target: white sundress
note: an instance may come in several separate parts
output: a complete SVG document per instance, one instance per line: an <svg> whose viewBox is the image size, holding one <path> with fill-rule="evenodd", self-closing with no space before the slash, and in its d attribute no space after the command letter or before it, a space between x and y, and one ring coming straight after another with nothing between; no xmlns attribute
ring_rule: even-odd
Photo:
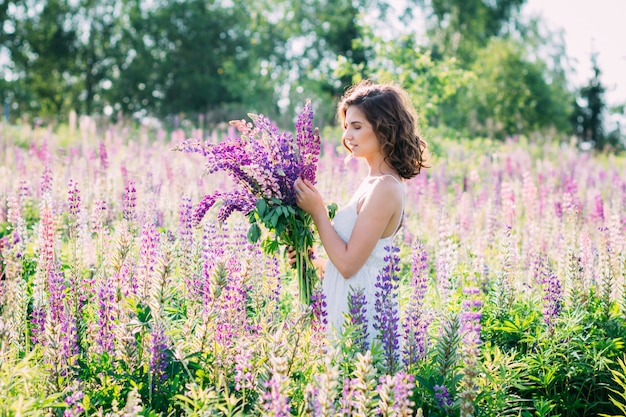
<svg viewBox="0 0 626 417"><path fill-rule="evenodd" d="M393 244L393 239L400 225L404 210L404 191L403 194L403 208L401 218L395 233L379 240L362 268L354 276L345 279L329 259L327 264L322 284L323 292L326 298L327 326L328 336L332 339L337 337L340 333L345 320L344 313L348 313L348 297L353 288L363 288L367 300L366 311L366 316L368 324L368 341L370 346L376 335L376 331L373 326L375 311L375 286L377 277L385 264L384 259L388 252L385 248ZM374 183L364 191L357 190L348 204L336 212L333 222L334 229L345 242L349 241L358 216L357 207L359 199L369 191ZM388 176L399 182L394 176L388 174L380 177Z"/></svg>

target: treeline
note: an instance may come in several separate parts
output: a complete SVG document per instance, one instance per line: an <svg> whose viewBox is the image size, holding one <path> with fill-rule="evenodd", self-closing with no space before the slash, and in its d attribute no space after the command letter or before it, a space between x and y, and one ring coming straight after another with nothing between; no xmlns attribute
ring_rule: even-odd
<svg viewBox="0 0 626 417"><path fill-rule="evenodd" d="M171 122L187 119L208 124L238 118L249 112L263 113L282 123L288 123L307 97L313 99L320 125L334 124L334 102L349 84L362 78L399 82L410 91L421 113L422 125L461 135L501 138L523 132L545 130L590 140L599 148L607 144L600 113L592 108L597 99L602 103L604 89L578 91L567 84L568 64L559 39L541 29L540 20L522 20L520 10L525 0L408 0L392 3L381 0L92 0L4 0L0 5L1 72L0 93L9 118L37 117L50 122L66 118L70 111L112 118L153 116ZM584 92L596 91L595 97L584 97Z"/></svg>

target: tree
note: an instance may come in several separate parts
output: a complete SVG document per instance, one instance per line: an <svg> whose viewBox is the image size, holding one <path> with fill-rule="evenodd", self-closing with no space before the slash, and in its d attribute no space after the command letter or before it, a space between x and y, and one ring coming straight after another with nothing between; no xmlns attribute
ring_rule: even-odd
<svg viewBox="0 0 626 417"><path fill-rule="evenodd" d="M456 99L457 111L444 112L443 123L452 126L465 127L470 135L482 135L502 139L508 136L523 132L531 132L552 127L561 132L567 130L567 119L570 112L569 101L570 94L567 89L566 81L563 75L553 71L542 61L538 59L532 60L527 57L522 44L511 39L494 39L483 49L478 51L476 60L470 68L475 75L474 81L466 87Z"/></svg>
<svg viewBox="0 0 626 417"><path fill-rule="evenodd" d="M33 113L42 116L56 117L70 108L74 98L78 96L75 59L78 33L73 20L76 10L65 0L48 0L44 2L31 0L13 1L12 8L5 11L6 19L4 26L9 27L10 31L3 32L4 45L9 54L11 63L7 69L11 74L12 82L6 86L20 111Z"/></svg>
<svg viewBox="0 0 626 417"><path fill-rule="evenodd" d="M258 24L254 20L262 18L247 6L246 2L238 1L228 6L216 1L192 0L181 2L162 1L148 8L143 1L125 1L123 15L127 16L115 65L115 88L106 97L126 112L140 112L153 113L160 116L169 116L182 113L195 114L204 114L245 101L246 93L268 88L255 82L262 76L254 72L260 69L259 62L273 50L273 45L265 45L266 40L253 28ZM269 96L273 99L271 90Z"/></svg>
<svg viewBox="0 0 626 417"><path fill-rule="evenodd" d="M410 94L420 117L420 124L421 128L439 126L442 122L443 114L440 107L457 94L460 89L472 82L474 74L459 68L457 61L453 58L433 60L429 49L418 44L416 34L406 34L390 40L384 40L367 30L364 41L374 46L372 52L373 56L368 62L367 68L362 67L346 58L342 60L343 64L339 69L339 73L352 75L351 82L357 82L365 77L381 82L392 82L403 86Z"/></svg>
<svg viewBox="0 0 626 417"><path fill-rule="evenodd" d="M607 111L607 108L604 96L606 89L600 80L601 72L597 62L597 53L592 53L591 60L593 75L587 85L579 89L577 96L573 103L574 109L570 118L574 132L578 138L579 143L587 142L592 144L594 148L598 150L614 149L620 149L624 146L621 140L621 133L619 128L605 135L604 122L604 116Z"/></svg>
<svg viewBox="0 0 626 417"><path fill-rule="evenodd" d="M501 37L509 32L513 22L517 21L516 16L526 0L494 0L490 1L478 0L410 0L410 3L423 6L427 11L427 29L432 45L434 58L455 56L463 65L469 65L475 60L476 54L481 48L487 46L492 37Z"/></svg>

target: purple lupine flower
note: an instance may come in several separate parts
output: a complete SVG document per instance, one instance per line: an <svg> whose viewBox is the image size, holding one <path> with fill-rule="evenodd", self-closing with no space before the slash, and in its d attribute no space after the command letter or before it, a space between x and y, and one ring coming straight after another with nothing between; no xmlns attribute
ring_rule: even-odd
<svg viewBox="0 0 626 417"><path fill-rule="evenodd" d="M288 383L288 379L286 375L287 369L287 362L285 358L272 357L270 360L271 366L271 376L265 385L266 391L263 397L262 410L264 416L283 417L287 417L291 415L291 408L289 402L289 398L287 394Z"/></svg>
<svg viewBox="0 0 626 417"><path fill-rule="evenodd" d="M312 300L311 304L313 315L312 324L317 332L323 333L328 325L327 316L327 308L326 297L322 290L318 286L313 292L311 296Z"/></svg>
<svg viewBox="0 0 626 417"><path fill-rule="evenodd" d="M224 243L219 241L217 227L213 224L207 224L203 236L202 261L202 274L201 281L193 283L189 290L191 294L201 297L205 308L213 304L219 295L222 283L214 281L218 272L217 268L222 262L225 252Z"/></svg>
<svg viewBox="0 0 626 417"><path fill-rule="evenodd" d="M70 238L75 238L77 223L81 208L81 203L80 192L77 183L70 178L68 185L69 190L68 193L68 212L69 216L68 218L70 234Z"/></svg>
<svg viewBox="0 0 626 417"><path fill-rule="evenodd" d="M186 290L188 291L192 288L196 288L197 277L194 268L193 254L192 253L194 247L193 242L193 209L190 197L184 196L179 207L179 220L178 237L180 254L179 255L182 276L184 277Z"/></svg>
<svg viewBox="0 0 626 417"><path fill-rule="evenodd" d="M27 182L25 180L21 180L19 183L18 190L18 199L19 203L23 206L27 198L31 197L31 192Z"/></svg>
<svg viewBox="0 0 626 417"><path fill-rule="evenodd" d="M52 171L49 165L45 165L41 178L40 187L40 192L42 196L44 196L48 194L52 189Z"/></svg>
<svg viewBox="0 0 626 417"><path fill-rule="evenodd" d="M60 353L62 364L64 368L70 367L74 365L76 358L79 352L78 331L76 316L72 314L67 306L64 307L60 317L60 328L61 340Z"/></svg>
<svg viewBox="0 0 626 417"><path fill-rule="evenodd" d="M271 258L265 260L265 270L266 272L261 275L265 277L264 282L265 297L274 302L277 309L279 308L279 303L281 288L281 281L280 264L277 258Z"/></svg>
<svg viewBox="0 0 626 417"><path fill-rule="evenodd" d="M65 279L62 272L58 268L51 269L48 274L48 301L49 307L47 311L50 316L50 319L55 323L60 323L63 314L65 309L66 287Z"/></svg>
<svg viewBox="0 0 626 417"><path fill-rule="evenodd" d="M116 304L115 301L115 289L113 280L102 279L99 284L97 293L98 309L97 314L98 318L97 329L96 344L98 353L112 353L114 346L114 336L113 332L114 326Z"/></svg>
<svg viewBox="0 0 626 417"><path fill-rule="evenodd" d="M592 218L593 218L600 222L603 222L605 218L604 215L604 204L603 199L601 194L597 194L594 199L595 207L594 205L594 210L592 214Z"/></svg>
<svg viewBox="0 0 626 417"><path fill-rule="evenodd" d="M215 339L224 346L230 346L241 336L241 332L246 329L247 320L246 307L247 292L243 282L243 278L241 274L240 267L237 260L231 257L224 264L226 276L229 278L225 285L219 298L218 309L218 331L216 332Z"/></svg>
<svg viewBox="0 0 626 417"><path fill-rule="evenodd" d="M301 177L310 181L314 184L316 183L316 169L321 149L321 142L318 129L314 129L312 124L313 118L313 112L310 100L307 100L302 112L299 114L296 125L296 142L301 154L303 165L300 174Z"/></svg>
<svg viewBox="0 0 626 417"><path fill-rule="evenodd" d="M235 390L239 391L255 389L256 382L252 373L252 351L246 343L238 347L238 352L234 357L234 375L233 379L235 383Z"/></svg>
<svg viewBox="0 0 626 417"><path fill-rule="evenodd" d="M424 310L424 301L428 285L428 273L429 267L426 249L424 243L420 241L416 241L413 246L412 251L412 275L410 283L411 292L408 305L406 309L406 318L404 322L404 336L403 361L407 366L415 363L425 356L427 345L427 329L430 322Z"/></svg>
<svg viewBox="0 0 626 417"><path fill-rule="evenodd" d="M438 289L441 295L442 301L445 301L453 288L453 283L451 282L452 272L456 265L457 250L457 246L453 241L448 216L444 213L442 213L439 226L439 245L435 263L436 271L436 280Z"/></svg>
<svg viewBox="0 0 626 417"><path fill-rule="evenodd" d="M560 281L557 275L550 271L547 275L544 284L545 284L544 291L544 309L543 314L546 325L551 329L555 322L555 320L559 315L562 307L563 297L563 293Z"/></svg>
<svg viewBox="0 0 626 417"><path fill-rule="evenodd" d="M313 417L325 417L337 415L335 404L338 392L337 388L339 375L339 370L337 365L333 365L332 354L324 357L324 369L313 377L313 380L305 387L306 415Z"/></svg>
<svg viewBox="0 0 626 417"><path fill-rule="evenodd" d="M350 378L345 378L343 384L342 394L339 400L339 411L340 415L353 415L351 414L353 407L353 403L352 399L354 395L354 390L352 386Z"/></svg>
<svg viewBox="0 0 626 417"><path fill-rule="evenodd" d="M168 347L167 340L162 324L156 324L152 330L150 340L150 371L153 377L152 382L153 386L152 387L153 390L157 389L159 385L167 379L168 354L167 353Z"/></svg>
<svg viewBox="0 0 626 417"><path fill-rule="evenodd" d="M105 200L98 200L94 202L92 214L91 218L92 230L93 232L98 233L102 231L106 222L106 213L105 215L107 209Z"/></svg>
<svg viewBox="0 0 626 417"><path fill-rule="evenodd" d="M445 385L436 385L432 388L434 388L434 392L435 399L439 407L440 407L444 410L448 410L453 404L453 400L450 393L448 389Z"/></svg>
<svg viewBox="0 0 626 417"><path fill-rule="evenodd" d="M234 211L238 211L244 214L247 214L255 208L256 199L249 193L245 191L237 191L237 190L230 193L222 195L223 204L220 208L217 217L219 222L225 222L232 213Z"/></svg>
<svg viewBox="0 0 626 417"><path fill-rule="evenodd" d="M31 340L33 344L43 343L45 341L43 337L45 330L45 324L46 312L44 306L34 306L31 315ZM2 297L2 293L0 290L0 300Z"/></svg>
<svg viewBox="0 0 626 417"><path fill-rule="evenodd" d="M157 253L159 238L158 233L153 223L149 223L144 226L141 235L141 240L139 252L138 275L138 284L140 292L140 298L145 298L149 296L149 292L157 261Z"/></svg>
<svg viewBox="0 0 626 417"><path fill-rule="evenodd" d="M362 353L369 349L369 341L367 310L367 300L363 287L352 288L348 296L348 316L345 324L354 327L355 333L354 332L353 343Z"/></svg>
<svg viewBox="0 0 626 417"><path fill-rule="evenodd" d="M105 143L102 141L100 141L99 146L99 153L100 167L103 172L106 171L109 165L108 157Z"/></svg>
<svg viewBox="0 0 626 417"><path fill-rule="evenodd" d="M185 249L189 249L193 243L193 225L192 208L193 210L191 199L189 196L183 196L181 203L179 207L179 220L178 237L181 244Z"/></svg>
<svg viewBox="0 0 626 417"><path fill-rule="evenodd" d="M375 286L377 289L375 293L375 313L373 326L378 332L377 337L381 342L387 369L389 373L393 372L398 364L399 356L399 310L397 301L397 297L399 264L399 258L396 254L400 248L393 246L386 247L387 254L384 259L386 263L377 277Z"/></svg>
<svg viewBox="0 0 626 417"><path fill-rule="evenodd" d="M378 402L378 411L377 415L384 416L390 416L407 417L413 415L413 410L414 402L410 399L414 385L414 376L399 372L393 376L389 375L382 375L379 380L379 384L376 389L379 394L380 398Z"/></svg>
<svg viewBox="0 0 626 417"><path fill-rule="evenodd" d="M225 195L218 193L206 197L196 210L196 221L201 220L207 210L215 204L218 199L229 199L220 216L223 221L234 209L246 213L254 208L257 198L264 198L271 202L274 197L285 204L295 206L295 195L292 183L300 176L314 181L316 167L321 146L317 129L312 129L313 112L308 101L303 110L299 115L296 128L297 132L295 140L290 132L279 133L275 125L264 115L249 115L253 123L243 120L231 121L231 125L239 131L241 138L229 138L217 144L187 140L173 150L201 153L206 159L205 171L209 174L219 171L226 171L241 188L239 193Z"/></svg>
<svg viewBox="0 0 626 417"><path fill-rule="evenodd" d="M65 403L67 404L68 408L65 409L63 413L63 417L77 417L82 416L85 410L83 406L82 401L84 397L84 392L77 390L65 398Z"/></svg>
<svg viewBox="0 0 626 417"><path fill-rule="evenodd" d="M468 297L462 301L460 321L461 326L460 331L462 335L462 341L463 377L460 384L461 388L459 395L460 399L460 415L463 417L470 417L474 415L474 402L478 394L479 390L476 380L478 373L478 359L480 355L479 347L481 343L480 335L481 327L480 322L482 315L480 310L482 306L482 302L478 297L480 290L475 287L465 287L462 292Z"/></svg>
<svg viewBox="0 0 626 417"><path fill-rule="evenodd" d="M222 194L220 192L216 192L205 196L200 203L197 204L192 216L194 225L198 225L204 217L206 213L216 202L220 198Z"/></svg>
<svg viewBox="0 0 626 417"><path fill-rule="evenodd" d="M135 181L131 179L128 182L125 188L125 192L123 198L123 217L126 221L131 222L136 220L136 192Z"/></svg>
<svg viewBox="0 0 626 417"><path fill-rule="evenodd" d="M532 265L533 277L533 285L542 285L545 281L548 268L546 254L541 250L539 253L532 257L533 267Z"/></svg>

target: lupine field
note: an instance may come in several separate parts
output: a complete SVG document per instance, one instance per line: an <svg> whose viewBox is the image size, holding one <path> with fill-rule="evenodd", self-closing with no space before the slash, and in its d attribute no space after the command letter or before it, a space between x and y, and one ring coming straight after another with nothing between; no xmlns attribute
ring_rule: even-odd
<svg viewBox="0 0 626 417"><path fill-rule="evenodd" d="M136 130L121 123L98 127L87 117L75 126L50 127L0 126L0 416L412 416L626 416L626 160L620 156L594 155L540 136L511 138L503 143L426 138L433 153L432 167L407 183L405 219L379 285L399 301L400 309L379 314L387 330L379 343L365 347L359 333L359 299L357 293L341 340L326 339L323 300L318 294L309 308L299 302L294 274L283 255L269 256L247 240L248 220L235 212L225 224L218 224L215 207L198 226L192 222L193 207L209 192L232 188L232 179L224 174L202 176L203 161L199 155L171 151L184 139L197 136L215 144L234 132L230 130L203 131L190 126L169 132L148 126ZM328 203L345 204L365 172L357 160L346 163L338 132L324 134L317 174L319 188Z"/></svg>

